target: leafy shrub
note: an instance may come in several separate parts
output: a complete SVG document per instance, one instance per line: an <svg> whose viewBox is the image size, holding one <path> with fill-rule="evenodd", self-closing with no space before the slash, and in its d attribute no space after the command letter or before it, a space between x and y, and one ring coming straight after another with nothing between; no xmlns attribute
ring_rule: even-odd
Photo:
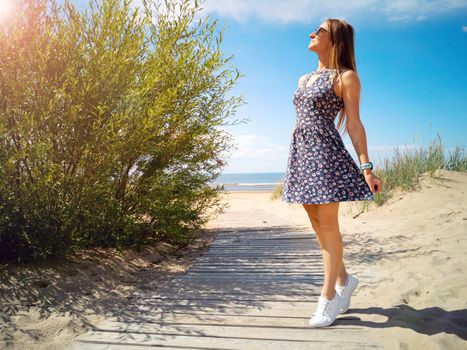
<svg viewBox="0 0 467 350"><path fill-rule="evenodd" d="M79 12L67 1L59 7L55 0L24 0L0 29L0 213L0 260L14 259L25 260L60 255L83 247L141 244L153 239L164 239L181 244L189 239L189 233L207 220L202 214L213 205L222 211L217 190L208 185L219 173L225 163L222 159L232 145L230 135L221 129L242 102L242 97L226 97L240 75L235 67L224 68L233 56L224 58L221 53L222 31L216 37L217 20L209 21L209 16L195 22L195 15L200 8L197 1L165 1L165 7L145 0L143 9L131 9L131 1L109 0L92 0L85 11Z"/></svg>

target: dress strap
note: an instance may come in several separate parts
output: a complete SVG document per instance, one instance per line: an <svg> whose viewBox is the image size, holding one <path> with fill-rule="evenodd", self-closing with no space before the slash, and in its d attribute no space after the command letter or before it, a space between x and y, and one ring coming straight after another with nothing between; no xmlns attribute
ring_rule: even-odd
<svg viewBox="0 0 467 350"><path fill-rule="evenodd" d="M307 75L303 84L302 83L302 87L306 87L306 85L308 81L311 76L311 74L307 74Z"/></svg>

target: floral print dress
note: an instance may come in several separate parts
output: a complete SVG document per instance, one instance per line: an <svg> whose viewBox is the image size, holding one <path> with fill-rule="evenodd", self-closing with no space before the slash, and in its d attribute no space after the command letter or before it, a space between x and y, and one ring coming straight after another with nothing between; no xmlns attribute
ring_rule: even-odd
<svg viewBox="0 0 467 350"><path fill-rule="evenodd" d="M366 200L373 200L374 196L365 180L364 175L351 156L344 145L341 136L334 123L336 115L344 105L343 99L335 94L331 78L335 77L336 69L322 69L314 71L306 76L304 84L299 87L293 96L293 102L297 116L296 124L293 129L281 201L292 203L321 204L332 202ZM312 75L314 79L311 84L306 84Z"/></svg>

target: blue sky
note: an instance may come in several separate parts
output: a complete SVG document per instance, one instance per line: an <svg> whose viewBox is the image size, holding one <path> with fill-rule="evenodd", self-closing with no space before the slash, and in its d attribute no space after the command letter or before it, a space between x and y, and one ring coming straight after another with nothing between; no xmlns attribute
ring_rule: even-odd
<svg viewBox="0 0 467 350"><path fill-rule="evenodd" d="M246 103L237 110L236 119L249 118L248 123L225 128L235 137L237 149L233 149L224 173L285 171L292 129L296 118L292 101L299 77L317 68L317 55L308 50L309 33L328 17L345 19L354 27L357 68L361 83L360 117L366 129L369 157L376 166L382 157L391 157L396 146L402 149L427 145L440 133L447 151L456 146L466 146L467 124L467 0L457 1L396 0L390 1L364 0L349 1L277 0L201 0L203 9L200 14L218 18L224 33L222 47L225 56L235 55L232 62L244 76L239 79L232 95L243 95ZM357 160L350 138L347 134L343 139L351 155ZM87 1L74 0L73 3L81 5Z"/></svg>

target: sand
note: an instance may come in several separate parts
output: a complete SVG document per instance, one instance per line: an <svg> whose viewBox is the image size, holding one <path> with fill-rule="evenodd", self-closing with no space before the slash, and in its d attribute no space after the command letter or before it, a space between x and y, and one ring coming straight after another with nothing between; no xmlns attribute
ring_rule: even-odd
<svg viewBox="0 0 467 350"><path fill-rule="evenodd" d="M344 202L340 203L339 224L344 243L344 258L348 272L358 275L360 284L352 299L351 309L347 317L354 320L356 325L368 327L368 337L380 340L384 344L389 339L398 339L400 349L467 349L467 276L464 270L467 259L467 174L442 170L434 180L423 175L419 190L411 192L398 191L384 206L376 207L372 202L368 211L361 212L357 202ZM88 250L66 261L19 268L11 265L7 271L12 285L0 284L1 319L1 349L10 348L61 349L76 336L89 329L87 322L97 322L111 312L113 305L136 289L144 287L146 282L156 280L165 283L191 266L201 252L207 249L217 230L276 227L307 228L314 235L306 213L300 204L288 204L271 198L271 192L227 192L222 195L229 208L222 214L210 220L194 245L178 252L163 243L140 252L126 250L121 255L110 249Z"/></svg>
<svg viewBox="0 0 467 350"><path fill-rule="evenodd" d="M144 247L139 251L131 247L120 252L112 248L83 250L66 259L30 264L8 264L7 268L0 268L0 349L56 350L65 348L77 336L91 329L91 324L95 324L118 311L118 306L136 290L143 290L154 281L161 285L168 282L177 275L185 273L199 255L206 251L215 237L215 232L211 230L197 232L195 241L187 247L178 249L164 242L155 243Z"/></svg>

